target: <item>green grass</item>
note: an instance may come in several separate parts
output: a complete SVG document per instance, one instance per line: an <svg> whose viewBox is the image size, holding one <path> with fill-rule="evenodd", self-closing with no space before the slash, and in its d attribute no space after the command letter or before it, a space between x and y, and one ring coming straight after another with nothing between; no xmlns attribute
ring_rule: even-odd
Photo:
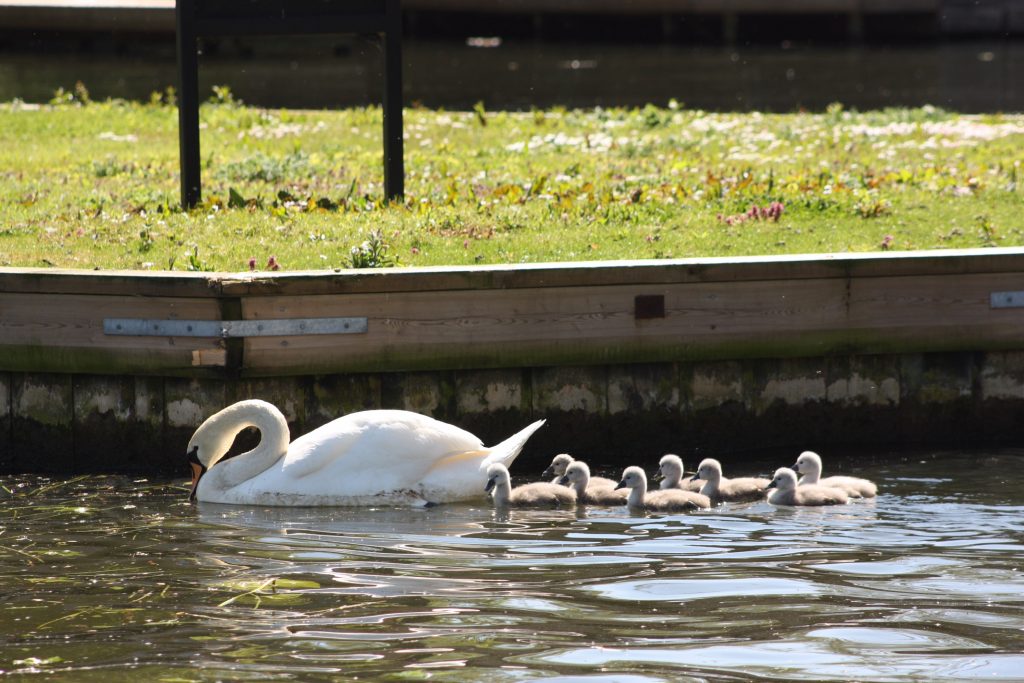
<svg viewBox="0 0 1024 683"><path fill-rule="evenodd" d="M201 110L204 204L192 212L179 210L176 108L163 103L89 102L87 96L63 94L42 108L14 102L0 107L0 265L163 270L266 270L271 259L284 270L347 268L351 266L484 264L1004 246L1024 245L1024 195L1018 179L1024 154L1024 115L967 116L931 108L852 113L837 105L822 113L766 114L717 114L674 108L550 110L525 113L406 110L406 199L394 205L383 201L379 108L318 112L244 107L223 90ZM752 207L766 209L781 204L782 216L743 219Z"/></svg>

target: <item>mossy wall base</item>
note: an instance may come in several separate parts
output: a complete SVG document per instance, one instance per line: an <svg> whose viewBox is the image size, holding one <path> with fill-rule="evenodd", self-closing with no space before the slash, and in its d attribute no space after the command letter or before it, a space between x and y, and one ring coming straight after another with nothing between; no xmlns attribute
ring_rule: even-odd
<svg viewBox="0 0 1024 683"><path fill-rule="evenodd" d="M951 352L941 353L513 369L287 377L271 379L224 380L17 373L0 373L0 466L3 472L79 473L98 472L185 476L184 451L193 430L209 415L236 400L259 396L280 406L296 436L350 411L380 407L409 409L457 424L479 435L487 443L495 443L535 419L546 418L549 423L530 440L515 469L520 473L540 472L556 452L570 452L603 469L633 463L649 466L664 452L679 452L688 463L710 454L736 460L764 451L837 450L930 446L1020 445L1019 416L1024 413L1024 352Z"/></svg>

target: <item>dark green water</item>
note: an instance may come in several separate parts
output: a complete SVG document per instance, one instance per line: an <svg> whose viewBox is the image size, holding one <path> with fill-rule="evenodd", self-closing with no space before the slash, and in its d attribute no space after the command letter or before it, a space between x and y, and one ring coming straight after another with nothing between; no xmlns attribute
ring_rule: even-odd
<svg viewBox="0 0 1024 683"><path fill-rule="evenodd" d="M825 467L874 478L882 490L877 500L824 509L775 508L765 503L727 506L698 514L631 516L623 509L497 513L483 502L427 509L270 509L186 504L184 484L95 477L58 481L35 477L0 477L0 674L34 680L116 681L255 680L625 681L744 680L1024 680L1024 452L877 456L859 468L853 460L828 460Z"/></svg>
<svg viewBox="0 0 1024 683"><path fill-rule="evenodd" d="M655 44L623 45L506 42L487 49L464 44L409 41L404 45L403 76L406 104L466 109L481 101L489 109L525 109L558 105L570 107L666 105L672 98L691 108L732 111L762 110L791 112L802 107L818 112L834 101L859 109L928 104L965 112L1024 111L1024 40L980 40L967 42L913 44L901 47L865 46L778 46L702 47ZM261 38L222 45L219 51L200 59L201 96L210 96L212 85L226 85L245 102L261 106L301 108L337 108L381 103L381 54L376 43L311 37L290 40ZM115 53L64 48L0 51L0 101L47 102L59 86L70 91L81 80L95 99L114 97L143 100L177 81L174 49L136 45Z"/></svg>

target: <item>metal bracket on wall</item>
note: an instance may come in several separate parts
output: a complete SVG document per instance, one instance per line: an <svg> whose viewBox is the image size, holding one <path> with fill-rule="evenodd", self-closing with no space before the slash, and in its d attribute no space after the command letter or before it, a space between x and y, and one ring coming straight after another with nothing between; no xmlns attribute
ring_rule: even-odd
<svg viewBox="0 0 1024 683"><path fill-rule="evenodd" d="M1006 291L1004 292L992 292L990 295L990 308L1013 308L1024 307L1024 291Z"/></svg>
<svg viewBox="0 0 1024 683"><path fill-rule="evenodd" d="M104 319L104 333L108 335L239 338L265 336L289 336L366 333L368 329L367 317L345 317L341 318L312 318L249 320L168 320L121 318Z"/></svg>

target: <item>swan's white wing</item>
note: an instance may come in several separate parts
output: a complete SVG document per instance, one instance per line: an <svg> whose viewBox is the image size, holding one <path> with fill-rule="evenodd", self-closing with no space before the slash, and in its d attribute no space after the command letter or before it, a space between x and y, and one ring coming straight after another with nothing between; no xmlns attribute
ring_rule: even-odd
<svg viewBox="0 0 1024 683"><path fill-rule="evenodd" d="M393 410L375 410L354 413L335 420L295 440L291 445L273 484L279 490L286 489L313 494L357 495L417 488L424 477L438 462L466 452L481 453L475 458L482 459L483 445L476 436L455 426L412 412Z"/></svg>

